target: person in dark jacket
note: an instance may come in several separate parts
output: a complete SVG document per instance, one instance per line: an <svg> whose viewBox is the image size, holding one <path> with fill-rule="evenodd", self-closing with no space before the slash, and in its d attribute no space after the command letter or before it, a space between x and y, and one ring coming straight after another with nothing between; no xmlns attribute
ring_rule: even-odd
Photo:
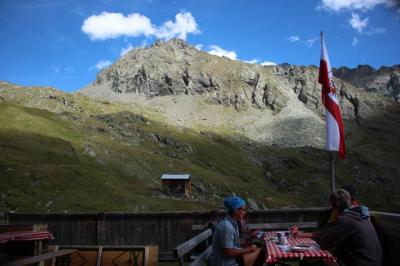
<svg viewBox="0 0 400 266"><path fill-rule="evenodd" d="M320 237L317 241L323 249L330 249L335 248L335 254L341 262L348 266L382 266L382 249L376 231L369 218L369 212L367 207L363 206L352 206L349 192L343 189L339 189L331 193L330 200L333 208L338 210L339 214L335 222L329 223L322 229Z"/></svg>

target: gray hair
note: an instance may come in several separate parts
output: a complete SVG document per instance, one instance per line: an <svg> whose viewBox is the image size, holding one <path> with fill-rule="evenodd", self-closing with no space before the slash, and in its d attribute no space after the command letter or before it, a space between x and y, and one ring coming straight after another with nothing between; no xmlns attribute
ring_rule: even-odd
<svg viewBox="0 0 400 266"><path fill-rule="evenodd" d="M330 194L330 200L333 208L336 208L342 211L351 206L351 198L350 194L347 190L343 189L338 189L336 190Z"/></svg>

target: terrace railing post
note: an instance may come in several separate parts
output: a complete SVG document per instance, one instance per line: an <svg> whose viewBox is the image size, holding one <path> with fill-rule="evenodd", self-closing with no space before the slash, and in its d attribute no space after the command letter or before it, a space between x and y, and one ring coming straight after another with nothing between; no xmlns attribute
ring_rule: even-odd
<svg viewBox="0 0 400 266"><path fill-rule="evenodd" d="M7 212L0 212L0 224L9 224L9 213Z"/></svg>
<svg viewBox="0 0 400 266"><path fill-rule="evenodd" d="M105 239L105 231L106 233L105 226L105 213L98 213L98 214L96 217L96 245L104 245Z"/></svg>
<svg viewBox="0 0 400 266"><path fill-rule="evenodd" d="M331 190L332 192L336 190L335 172L334 157L334 153L333 151L329 151L330 168L330 176L331 174L330 182Z"/></svg>

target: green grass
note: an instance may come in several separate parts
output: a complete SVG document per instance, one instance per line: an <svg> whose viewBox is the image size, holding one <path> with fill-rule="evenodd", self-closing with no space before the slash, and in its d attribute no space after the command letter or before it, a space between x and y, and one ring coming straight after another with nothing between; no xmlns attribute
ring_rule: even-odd
<svg viewBox="0 0 400 266"><path fill-rule="evenodd" d="M31 101L39 106L29 107L21 105L24 93L36 94L40 90L30 89L26 91L10 90L16 96L11 100L0 100L0 211L69 212L94 211L210 210L222 207L222 198L233 193L248 199L253 199L262 207L272 208L322 206L328 204L327 197L329 190L329 174L328 155L325 151L309 147L299 148L268 147L246 140L242 141L227 134L221 135L211 132L198 133L192 130L171 127L155 119L137 116L129 105L96 102L84 96L62 94L51 100L53 105L62 104L55 101L61 97L74 102L81 110L55 112L40 106L39 101ZM399 152L399 138L392 140L399 127L380 120L380 132L368 126L346 125L350 133L348 137L348 160L336 162L338 185L349 184L355 185L360 192L360 200L374 209L393 211L400 207L399 191L400 187L398 164ZM162 173L190 173L193 177L193 196L187 199L162 196L160 177ZM158 142L156 135L167 143ZM63 106L53 107L57 110L63 110Z"/></svg>

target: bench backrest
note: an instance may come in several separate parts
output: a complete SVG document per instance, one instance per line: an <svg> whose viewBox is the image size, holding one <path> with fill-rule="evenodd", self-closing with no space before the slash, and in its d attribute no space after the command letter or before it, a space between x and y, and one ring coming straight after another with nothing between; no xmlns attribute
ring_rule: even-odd
<svg viewBox="0 0 400 266"><path fill-rule="evenodd" d="M203 266L207 261L210 257L212 253L212 245L210 245L206 250L197 257L194 261L189 264L189 266Z"/></svg>
<svg viewBox="0 0 400 266"><path fill-rule="evenodd" d="M208 245L208 238L212 236L212 231L211 229L207 229L189 240L183 243L174 249L173 253L175 257L179 259L179 263L181 266L185 264L183 264L183 259L186 254L187 254L201 243L206 242L207 248L206 250L193 261L191 265L200 265L204 264L206 260L210 257L211 253L211 246Z"/></svg>

